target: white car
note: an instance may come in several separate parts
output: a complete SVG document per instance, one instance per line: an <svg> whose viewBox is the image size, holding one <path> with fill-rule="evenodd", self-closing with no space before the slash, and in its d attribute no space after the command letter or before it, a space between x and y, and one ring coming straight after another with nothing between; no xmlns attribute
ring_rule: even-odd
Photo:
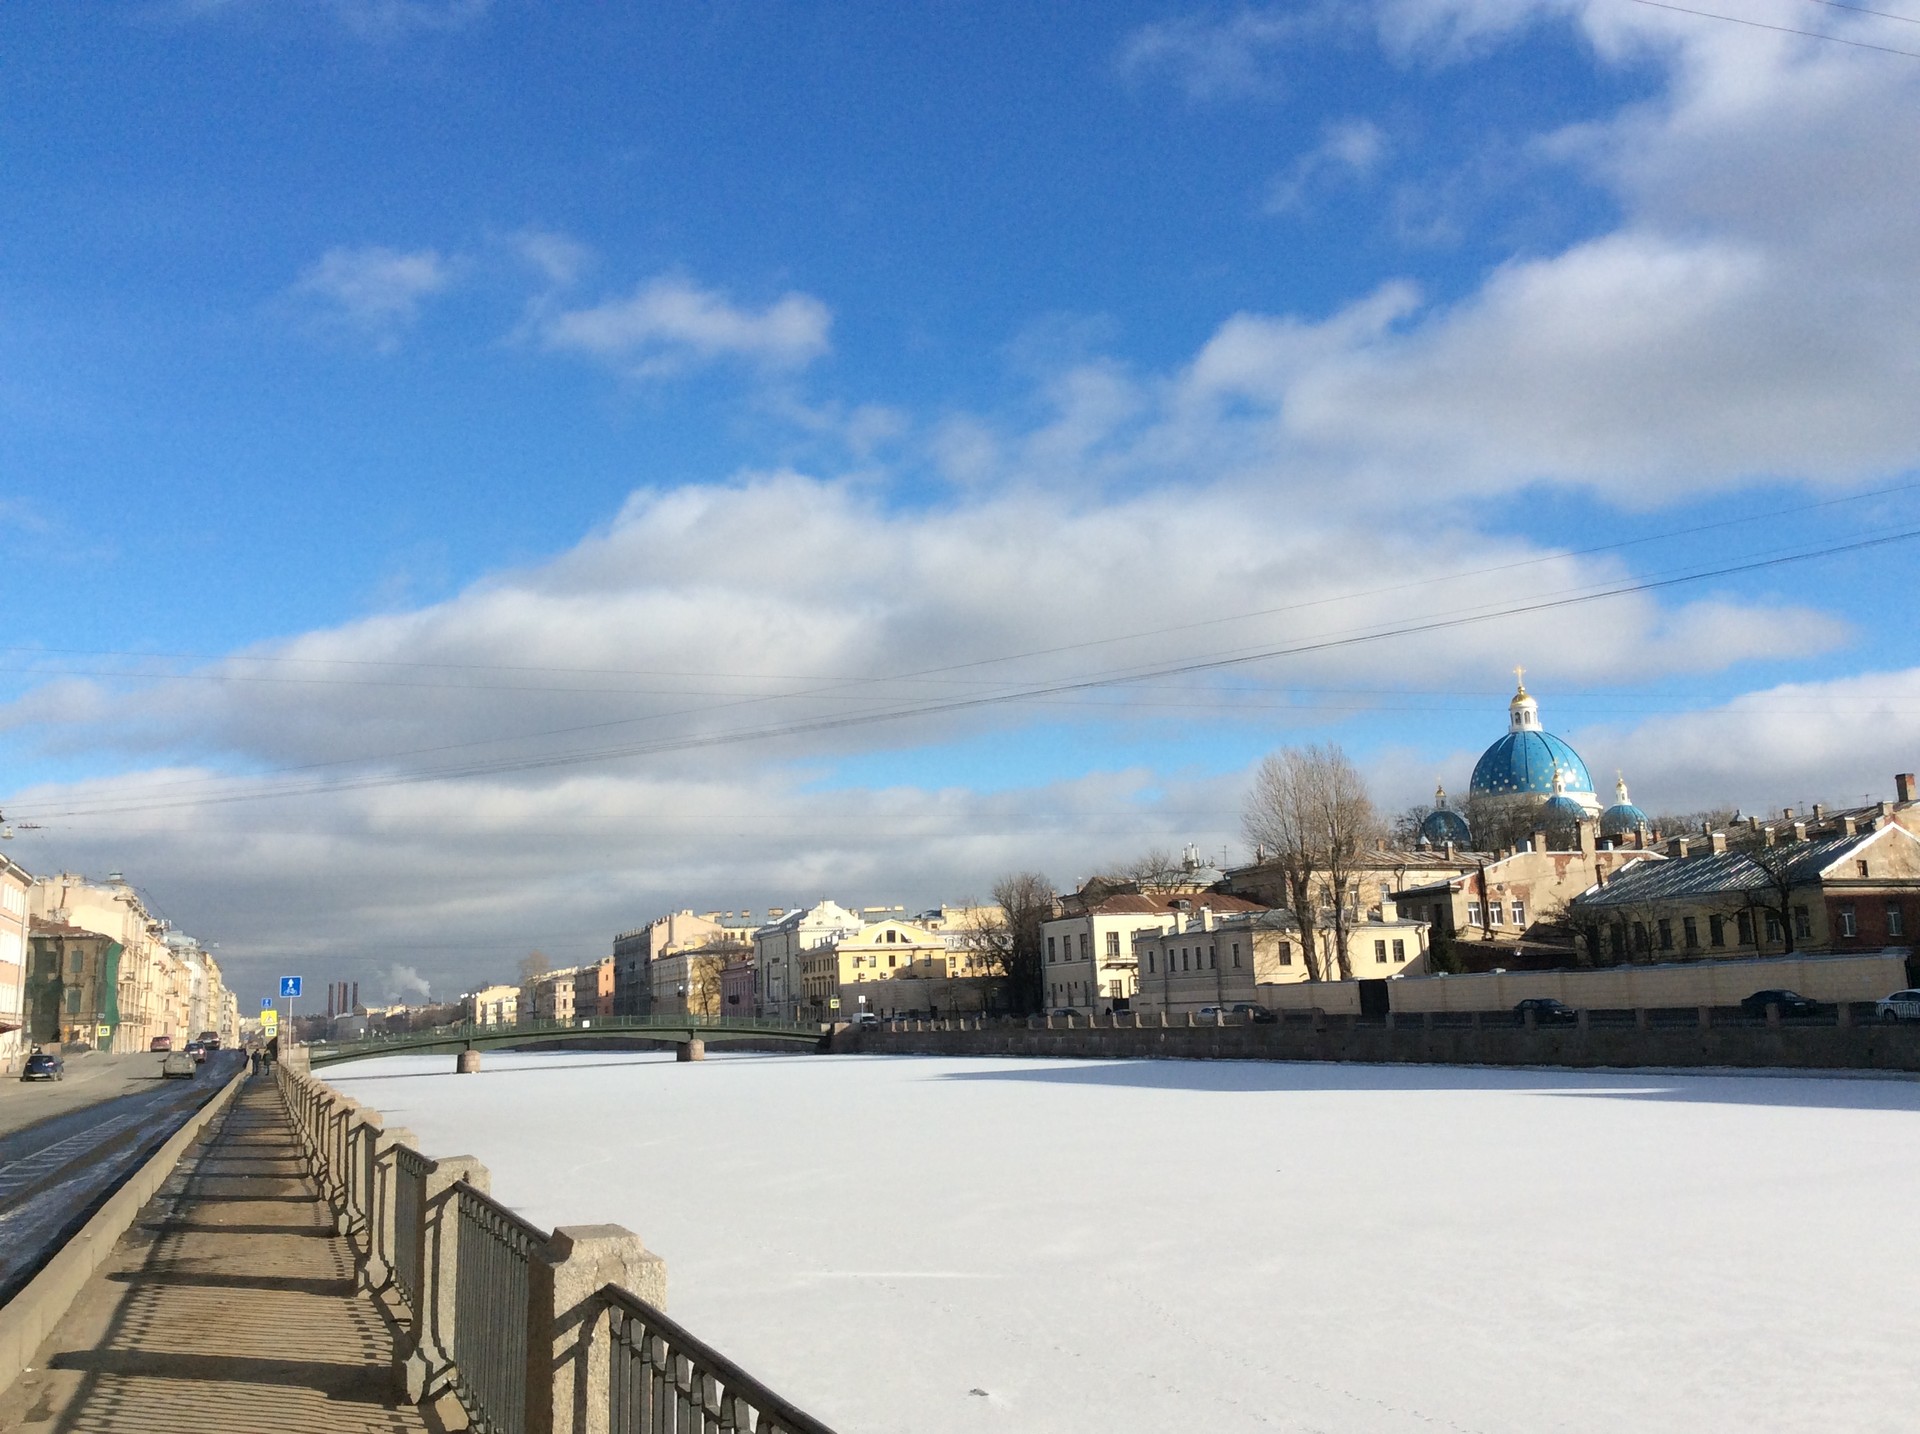
<svg viewBox="0 0 1920 1434"><path fill-rule="evenodd" d="M1920 989L1909 989L1896 992L1876 1002L1876 1014L1878 1021L1889 1022L1907 1020L1920 1021Z"/></svg>

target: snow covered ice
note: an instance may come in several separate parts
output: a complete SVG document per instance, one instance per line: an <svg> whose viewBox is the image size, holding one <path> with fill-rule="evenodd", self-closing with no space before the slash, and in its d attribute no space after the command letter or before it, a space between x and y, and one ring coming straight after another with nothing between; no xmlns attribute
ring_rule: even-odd
<svg viewBox="0 0 1920 1434"><path fill-rule="evenodd" d="M415 1132L429 1155L474 1154L492 1169L495 1196L539 1225L619 1222L667 1260L673 1316L842 1434L1453 1430L1481 1434L1914 1430L1911 1368L1920 1310L1907 1229L1920 1177L1920 1082L1798 1076L1599 1074L1404 1066L734 1055L675 1065L669 1053L488 1053L480 1076L455 1077L450 1056L388 1058L322 1070L327 1081Z"/></svg>

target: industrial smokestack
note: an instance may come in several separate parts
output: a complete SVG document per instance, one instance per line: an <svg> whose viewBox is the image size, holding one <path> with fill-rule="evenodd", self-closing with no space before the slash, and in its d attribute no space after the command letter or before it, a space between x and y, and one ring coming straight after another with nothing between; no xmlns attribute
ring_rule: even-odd
<svg viewBox="0 0 1920 1434"><path fill-rule="evenodd" d="M338 987L333 983L329 982L326 1016L330 1021L335 1015L335 999Z"/></svg>
<svg viewBox="0 0 1920 1434"><path fill-rule="evenodd" d="M351 985L351 996L349 1006L349 1014L358 1014L359 1010L358 991L358 984L356 980Z"/></svg>

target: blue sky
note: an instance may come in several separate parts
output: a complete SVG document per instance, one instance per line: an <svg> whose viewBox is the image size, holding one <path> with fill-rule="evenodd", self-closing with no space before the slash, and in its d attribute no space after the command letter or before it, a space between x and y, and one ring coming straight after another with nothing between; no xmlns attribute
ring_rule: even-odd
<svg viewBox="0 0 1920 1434"><path fill-rule="evenodd" d="M481 974L446 951L545 946L580 959L657 906L958 899L1016 863L1071 881L1143 844L1233 844L1247 766L1280 741L1343 741L1393 808L1464 777L1523 661L1553 725L1656 810L1876 793L1920 751L1903 545L1538 615L1073 695L827 730L818 719L1256 650L1916 528L1917 229L1906 133L1920 61L1859 49L1913 27L1793 0L1754 7L1798 37L1612 0L1450 0L1245 6L597 6L477 0L171 0L143 5L13 5L0 12L0 532L12 582L4 747L23 862L144 871L178 919L264 971L289 956L448 991ZM443 782L366 786L471 758L495 769ZM543 916L489 893L530 880ZM264 795L260 776L292 769L308 786ZM336 899L302 897L322 862Z"/></svg>

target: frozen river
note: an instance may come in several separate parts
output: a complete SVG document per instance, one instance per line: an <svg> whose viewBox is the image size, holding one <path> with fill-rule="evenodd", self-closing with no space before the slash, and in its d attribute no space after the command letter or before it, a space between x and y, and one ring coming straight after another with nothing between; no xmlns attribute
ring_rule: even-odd
<svg viewBox="0 0 1920 1434"><path fill-rule="evenodd" d="M1420 1067L723 1055L693 1066L650 1054L488 1054L482 1075L454 1077L449 1057L390 1058L323 1071L328 1081L414 1131L430 1155L478 1155L493 1171L495 1195L540 1225L619 1222L667 1260L674 1316L843 1434L1446 1430L1483 1434L1913 1430L1920 1305L1910 1223L1920 1184L1920 1082L1789 1077L1581 1074Z"/></svg>

